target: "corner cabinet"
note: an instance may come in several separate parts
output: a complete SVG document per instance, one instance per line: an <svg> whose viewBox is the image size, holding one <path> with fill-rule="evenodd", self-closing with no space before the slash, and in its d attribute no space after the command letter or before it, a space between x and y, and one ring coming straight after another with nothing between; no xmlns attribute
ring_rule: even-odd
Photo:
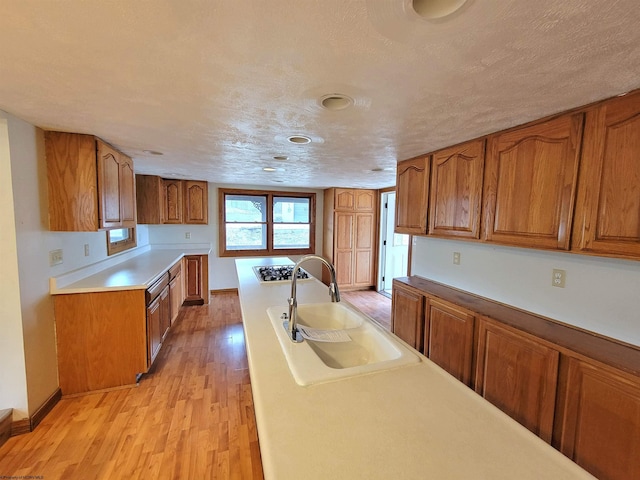
<svg viewBox="0 0 640 480"><path fill-rule="evenodd" d="M640 258L640 91L630 95L608 101L588 111L586 115L583 154L574 228L572 249L577 252Z"/></svg>
<svg viewBox="0 0 640 480"><path fill-rule="evenodd" d="M138 223L143 224L208 224L208 181L189 180L164 179L157 176L147 175L136 175L137 193Z"/></svg>
<svg viewBox="0 0 640 480"><path fill-rule="evenodd" d="M323 255L334 264L336 270L337 282L340 288L349 289L365 289L375 286L376 279L377 211L377 190L370 190L332 188L325 190L324 199L324 230ZM328 272L323 268L323 279L324 283L329 283Z"/></svg>
<svg viewBox="0 0 640 480"><path fill-rule="evenodd" d="M396 190L396 198L395 233L426 235L427 231L427 219L429 195L430 156L426 156L407 160L398 163L397 167Z"/></svg>
<svg viewBox="0 0 640 480"><path fill-rule="evenodd" d="M51 231L93 231L136 227L136 194L134 170L132 159L93 136L69 133L47 131L45 135L45 141L49 202L49 226Z"/></svg>
<svg viewBox="0 0 640 480"><path fill-rule="evenodd" d="M479 239L480 235L482 194L484 166L485 140L481 139L439 151L433 154L430 187L429 214L429 235L444 237Z"/></svg>
<svg viewBox="0 0 640 480"><path fill-rule="evenodd" d="M577 183L582 131L583 113L565 115L552 120L490 136L487 147L484 188L484 237L486 241L518 246L549 249L568 250L570 246L570 236Z"/></svg>

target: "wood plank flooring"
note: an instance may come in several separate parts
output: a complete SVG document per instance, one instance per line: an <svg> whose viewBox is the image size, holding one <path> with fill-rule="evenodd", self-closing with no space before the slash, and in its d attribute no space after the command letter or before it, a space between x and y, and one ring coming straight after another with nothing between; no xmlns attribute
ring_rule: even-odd
<svg viewBox="0 0 640 480"><path fill-rule="evenodd" d="M263 478L238 297L236 293L214 295L210 304L183 308L160 353L153 373L143 377L137 387L62 399L34 432L12 438L0 448L0 477L41 476L47 480L60 479L259 479Z"/></svg>
<svg viewBox="0 0 640 480"><path fill-rule="evenodd" d="M348 291L340 292L342 298L350 303L374 319L383 327L390 331L391 327L391 299L373 290L362 290L360 291Z"/></svg>

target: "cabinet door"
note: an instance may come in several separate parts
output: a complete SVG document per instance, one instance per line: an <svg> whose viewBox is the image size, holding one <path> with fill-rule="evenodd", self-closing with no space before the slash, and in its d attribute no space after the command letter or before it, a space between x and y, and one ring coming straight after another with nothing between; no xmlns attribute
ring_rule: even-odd
<svg viewBox="0 0 640 480"><path fill-rule="evenodd" d="M161 338L163 341L169 329L171 322L171 306L170 289L168 284L163 290L159 296L160 300L160 326Z"/></svg>
<svg viewBox="0 0 640 480"><path fill-rule="evenodd" d="M355 203L354 193L354 189L347 189L335 188L335 210L344 210L353 211Z"/></svg>
<svg viewBox="0 0 640 480"><path fill-rule="evenodd" d="M132 159L120 153L120 173L119 177L120 193L121 223L121 228L132 228L136 226L136 201L135 178L133 163Z"/></svg>
<svg viewBox="0 0 640 480"><path fill-rule="evenodd" d="M430 191L429 235L452 237L479 238L481 221L480 217L484 166L484 140L478 140L440 151L433 154Z"/></svg>
<svg viewBox="0 0 640 480"><path fill-rule="evenodd" d="M375 207L377 202L377 190L359 190L355 190L355 201L354 210L361 212L371 212L375 211Z"/></svg>
<svg viewBox="0 0 640 480"><path fill-rule="evenodd" d="M487 149L484 194L485 199L484 218L484 237L486 241L528 247L567 250L569 245L577 178L583 117L582 113L560 117L550 121L494 135L489 138Z"/></svg>
<svg viewBox="0 0 640 480"><path fill-rule="evenodd" d="M569 361L566 387L560 391L559 402L561 413L559 440L559 450L598 478L605 480L623 480L640 478L640 401L640 380L617 370L572 358Z"/></svg>
<svg viewBox="0 0 640 480"><path fill-rule="evenodd" d="M208 224L208 185L206 181L190 181L183 181L184 195L184 223L189 224Z"/></svg>
<svg viewBox="0 0 640 480"><path fill-rule="evenodd" d="M573 249L588 252L629 257L640 257L640 160L640 92L626 97L615 98L588 112L585 123L585 137L578 195L576 206L576 219L573 238Z"/></svg>
<svg viewBox="0 0 640 480"><path fill-rule="evenodd" d="M157 355L162 341L162 309L159 295L147 308L147 327L148 349L148 361L150 367Z"/></svg>
<svg viewBox="0 0 640 480"><path fill-rule="evenodd" d="M168 224L179 224L183 223L183 182L180 180L171 180L163 179L164 200L163 213L163 223Z"/></svg>
<svg viewBox="0 0 640 480"><path fill-rule="evenodd" d="M354 255L354 286L370 286L375 284L374 277L375 251L375 235L376 229L375 220L376 216L372 213L356 213L355 217L354 244L355 248Z"/></svg>
<svg viewBox="0 0 640 480"><path fill-rule="evenodd" d="M170 290L171 318L170 324L173 324L177 318L181 306L183 301L183 288L182 273L180 269L175 275L169 284Z"/></svg>
<svg viewBox="0 0 640 480"><path fill-rule="evenodd" d="M476 369L475 390L485 398L547 442L551 442L554 415L559 353L530 335L484 319L480 320L477 364Z"/></svg>
<svg viewBox="0 0 640 480"><path fill-rule="evenodd" d="M190 305L200 305L204 304L203 280L203 257L199 255L190 255L184 257L185 261L186 278L185 279L185 299L184 303Z"/></svg>
<svg viewBox="0 0 640 480"><path fill-rule="evenodd" d="M397 169L396 192L396 219L395 232L400 233L425 235L427 231L428 196L430 156L421 157L404 161L398 163Z"/></svg>
<svg viewBox="0 0 640 480"><path fill-rule="evenodd" d="M424 296L411 290L399 286L394 282L392 290L392 332L412 347L422 352L423 350L424 304Z"/></svg>
<svg viewBox="0 0 640 480"><path fill-rule="evenodd" d="M353 213L337 212L334 215L334 236L335 234L334 246L335 250L334 255L334 266L336 270L336 277L339 287L350 286L353 284L354 243L354 226L355 216Z"/></svg>
<svg viewBox="0 0 640 480"><path fill-rule="evenodd" d="M118 228L122 226L120 184L121 168L120 153L103 142L98 141L98 185L100 212L100 228Z"/></svg>
<svg viewBox="0 0 640 480"><path fill-rule="evenodd" d="M472 386L472 368L474 337L474 329L475 317L473 313L443 300L426 297L425 327L425 354L433 361L466 385Z"/></svg>

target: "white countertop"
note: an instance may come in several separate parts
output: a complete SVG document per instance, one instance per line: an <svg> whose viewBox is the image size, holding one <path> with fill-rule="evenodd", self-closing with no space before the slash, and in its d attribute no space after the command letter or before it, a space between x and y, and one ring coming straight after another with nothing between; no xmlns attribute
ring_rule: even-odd
<svg viewBox="0 0 640 480"><path fill-rule="evenodd" d="M487 480L594 479L588 473L426 358L418 364L305 387L299 386L293 379L266 310L269 306L280 305L285 312L290 291L290 283L260 284L252 270L252 266L293 263L283 258L253 259L236 259L245 337L264 473L266 480L359 479L436 479ZM297 283L298 303L329 302L328 288L318 281Z"/></svg>
<svg viewBox="0 0 640 480"><path fill-rule="evenodd" d="M202 248L153 248L114 265L98 271L90 268L84 269L50 279L50 291L51 295L94 292L114 290L128 290L145 289L149 286L185 255L205 255L210 253L210 247ZM86 270L86 275L83 275L83 270Z"/></svg>

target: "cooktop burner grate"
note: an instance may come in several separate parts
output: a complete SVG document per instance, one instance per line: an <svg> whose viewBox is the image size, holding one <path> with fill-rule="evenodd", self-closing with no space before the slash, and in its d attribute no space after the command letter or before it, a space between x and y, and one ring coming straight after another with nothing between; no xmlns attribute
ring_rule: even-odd
<svg viewBox="0 0 640 480"><path fill-rule="evenodd" d="M294 265L276 265L274 266L262 266L254 267L254 270L258 279L262 282L291 281ZM306 279L310 278L308 272L301 268L297 273L297 279Z"/></svg>

